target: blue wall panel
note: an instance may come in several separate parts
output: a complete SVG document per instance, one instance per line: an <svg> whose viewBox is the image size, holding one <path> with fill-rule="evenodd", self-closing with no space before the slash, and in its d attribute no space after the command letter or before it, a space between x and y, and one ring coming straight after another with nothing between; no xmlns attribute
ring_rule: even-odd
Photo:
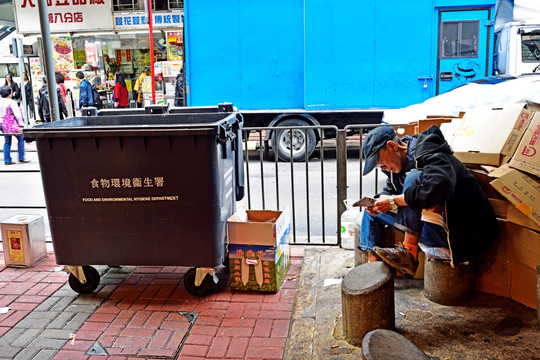
<svg viewBox="0 0 540 360"><path fill-rule="evenodd" d="M374 107L401 107L424 101L429 97L435 95L435 80L427 81L427 88L423 87L424 81L418 80L418 77L435 76L435 61L432 57L432 48L436 46L437 39L436 30L433 25L433 9L430 1L411 1L389 0L384 2L378 1L376 7L376 18L374 43L375 71L373 72L374 80Z"/></svg>
<svg viewBox="0 0 540 360"><path fill-rule="evenodd" d="M299 0L278 0L270 2L239 0L224 1L214 0L186 0L185 5L188 12L189 21L186 25L189 34L187 54L189 58L189 105L213 105L227 100L242 109L265 109L278 107L291 108L302 108L304 103L303 84L303 3ZM219 31L215 30L219 23Z"/></svg>
<svg viewBox="0 0 540 360"><path fill-rule="evenodd" d="M358 108L371 107L373 103L374 42L374 1L363 2L343 0L324 1L316 0L305 0L305 32L306 36L305 45L305 79L306 109L335 108Z"/></svg>
<svg viewBox="0 0 540 360"><path fill-rule="evenodd" d="M382 1L320 0L290 0L258 1L236 0L225 1L211 0L185 0L187 73L188 89L188 105L214 105L227 100L242 109L261 109L296 108L319 109L374 108L395 108L421 102L435 94L435 78L437 74L438 7L475 5L476 0L386 0ZM434 76L424 89L424 81L417 78ZM483 4L493 4L495 0L481 0Z"/></svg>

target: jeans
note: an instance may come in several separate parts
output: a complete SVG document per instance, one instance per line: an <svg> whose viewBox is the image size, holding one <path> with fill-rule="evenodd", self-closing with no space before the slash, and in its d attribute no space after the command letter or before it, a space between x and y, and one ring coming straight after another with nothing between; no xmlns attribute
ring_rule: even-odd
<svg viewBox="0 0 540 360"><path fill-rule="evenodd" d="M421 221L421 210L416 210L409 207L399 207L397 213L389 212L372 216L365 210L363 214L360 231L360 249L366 251L371 250L373 246L384 247L384 231L386 226L392 226L401 232L405 232L419 236L419 242L434 247L443 247L448 248L447 234L445 229L442 226ZM404 183L404 192L409 187L421 183L423 174L422 170L412 170L407 176Z"/></svg>
<svg viewBox="0 0 540 360"><path fill-rule="evenodd" d="M20 135L5 135L5 141L3 151L4 158L4 162L7 163L12 162L11 153L10 155L11 150L12 136L14 136L18 141L18 155L19 161L23 161L24 159L24 145L23 136L22 134Z"/></svg>

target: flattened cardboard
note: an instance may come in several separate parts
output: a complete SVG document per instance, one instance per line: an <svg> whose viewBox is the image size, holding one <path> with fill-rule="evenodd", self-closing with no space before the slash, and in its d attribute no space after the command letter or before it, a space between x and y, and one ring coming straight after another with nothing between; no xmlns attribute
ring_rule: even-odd
<svg viewBox="0 0 540 360"><path fill-rule="evenodd" d="M482 256L478 262L476 287L479 291L510 298L531 308L537 308L536 289L536 267L540 262L540 233L500 219L499 223L502 233L495 241L494 245L486 252Z"/></svg>
<svg viewBox="0 0 540 360"><path fill-rule="evenodd" d="M515 206L520 211L533 221L535 224L540 225L540 180L537 178L524 173L517 170L505 167L497 168L497 175L501 175L496 179L489 183Z"/></svg>
<svg viewBox="0 0 540 360"><path fill-rule="evenodd" d="M524 134L517 148L513 157L509 163L510 166L537 176L540 176L540 112L536 112L530 124Z"/></svg>
<svg viewBox="0 0 540 360"><path fill-rule="evenodd" d="M540 231L540 226L535 223L529 218L521 212L511 203L505 199L498 199L488 198L494 210L496 217L503 220L531 229L536 231Z"/></svg>
<svg viewBox="0 0 540 360"><path fill-rule="evenodd" d="M454 133L450 143L454 151L454 155L464 163L481 164L498 166L507 161L514 153L521 139L531 120L533 112L524 107L524 104L519 103L496 108L488 107L480 107L467 112L462 120L462 124L458 130Z"/></svg>

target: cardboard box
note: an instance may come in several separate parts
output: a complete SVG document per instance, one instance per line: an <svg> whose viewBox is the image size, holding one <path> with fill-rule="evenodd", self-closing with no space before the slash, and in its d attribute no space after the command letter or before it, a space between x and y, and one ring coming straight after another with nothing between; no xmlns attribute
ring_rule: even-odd
<svg viewBox="0 0 540 360"><path fill-rule="evenodd" d="M535 224L540 225L540 180L537 178L505 166L498 169L490 174L495 174L499 177L492 181L491 185L513 204L520 211L533 221Z"/></svg>
<svg viewBox="0 0 540 360"><path fill-rule="evenodd" d="M506 162L514 153L525 131L528 127L532 117L533 112L525 108L524 104L512 104L502 108L480 107L467 112L462 120L461 126L453 135L450 144L454 151L454 155L464 163L481 164L498 166Z"/></svg>
<svg viewBox="0 0 540 360"><path fill-rule="evenodd" d="M540 226L533 222L530 218L525 215L520 211L511 203L505 199L498 199L488 198L493 208L497 218L504 220L540 232Z"/></svg>
<svg viewBox="0 0 540 360"><path fill-rule="evenodd" d="M446 116L426 116L428 118L410 122L406 125L400 125L394 126L394 129L400 138L405 135L411 136L423 132L433 125L440 127L446 123L450 123L456 117ZM460 113L461 117L463 115Z"/></svg>
<svg viewBox="0 0 540 360"><path fill-rule="evenodd" d="M511 161L509 163L510 166L540 177L540 112L537 112L533 117L531 122L524 134Z"/></svg>
<svg viewBox="0 0 540 360"><path fill-rule="evenodd" d="M496 240L494 245L485 253L477 264L477 275L476 288L480 291L510 298L531 308L537 308L536 289L536 266L540 264L540 233L500 219L499 224L503 233Z"/></svg>
<svg viewBox="0 0 540 360"><path fill-rule="evenodd" d="M290 265L289 237L291 232L291 218L288 206L284 211L256 210L250 210L240 209L229 218L227 226L229 247L229 264L231 276L230 287L236 290L247 290L269 292L278 292Z"/></svg>

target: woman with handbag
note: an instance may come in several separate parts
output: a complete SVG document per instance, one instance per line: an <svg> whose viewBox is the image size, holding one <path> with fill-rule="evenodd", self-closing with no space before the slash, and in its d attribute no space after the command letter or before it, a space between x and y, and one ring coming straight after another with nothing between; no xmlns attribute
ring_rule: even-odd
<svg viewBox="0 0 540 360"><path fill-rule="evenodd" d="M116 80L115 87L113 93L113 100L115 108L127 108L129 104L128 93L123 73L118 71L115 76L116 76Z"/></svg>
<svg viewBox="0 0 540 360"><path fill-rule="evenodd" d="M22 132L22 129L24 125L24 119L18 104L12 98L12 92L11 87L7 85L0 88L0 118L2 121L2 132L4 133L5 141L3 151L4 161L5 165L12 165L16 163L12 161L11 154L12 135L16 137L18 141L18 147L19 163L26 163L30 161L24 159L24 144Z"/></svg>

